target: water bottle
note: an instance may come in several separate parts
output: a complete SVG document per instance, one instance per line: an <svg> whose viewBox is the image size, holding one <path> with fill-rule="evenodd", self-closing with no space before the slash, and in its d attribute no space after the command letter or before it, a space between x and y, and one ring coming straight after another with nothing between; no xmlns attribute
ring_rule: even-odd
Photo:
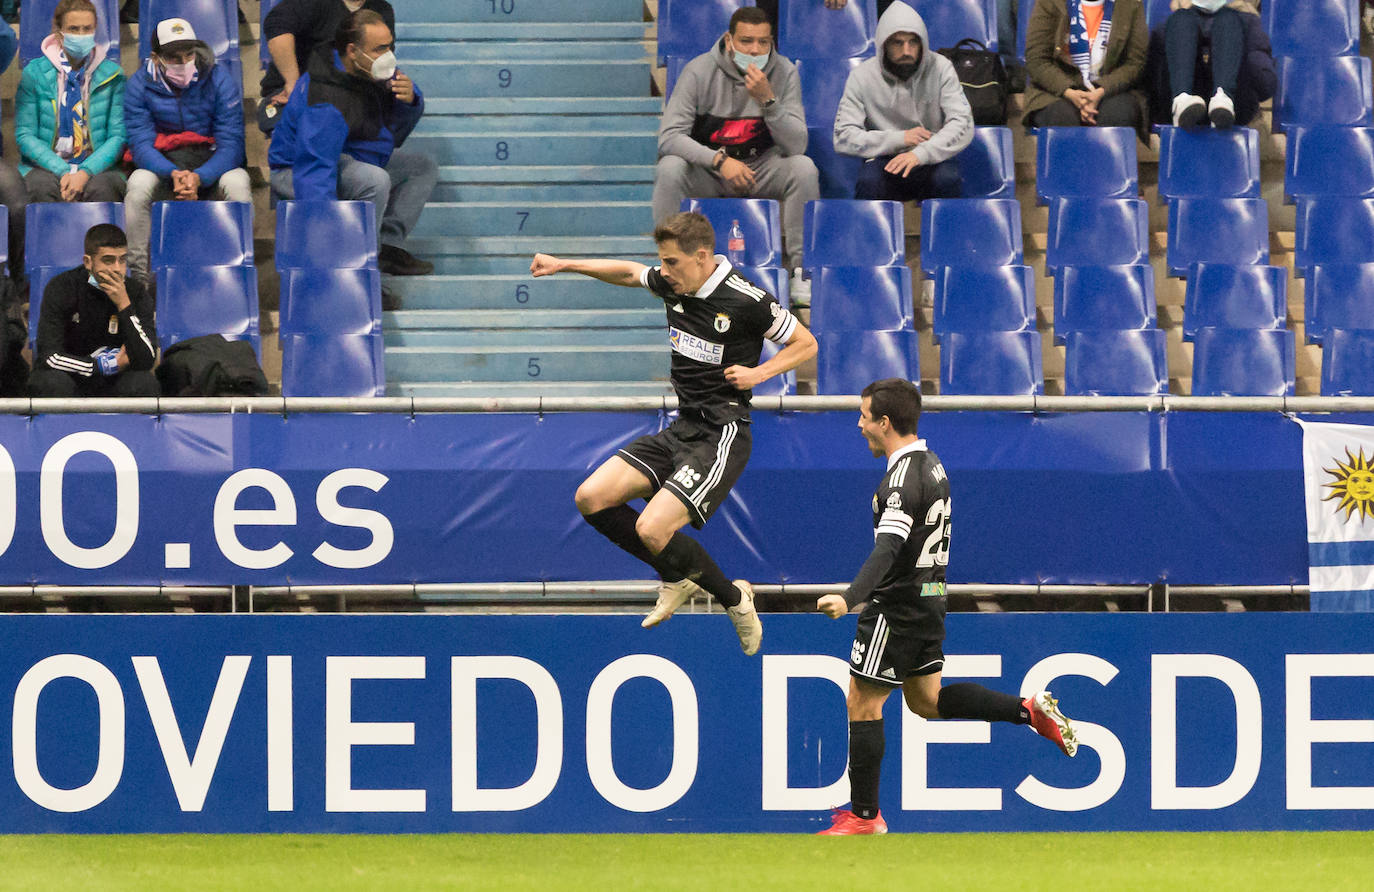
<svg viewBox="0 0 1374 892"><path fill-rule="evenodd" d="M738 267L744 264L745 257L745 237L737 219L733 221L728 233L727 242L727 258L733 267Z"/></svg>

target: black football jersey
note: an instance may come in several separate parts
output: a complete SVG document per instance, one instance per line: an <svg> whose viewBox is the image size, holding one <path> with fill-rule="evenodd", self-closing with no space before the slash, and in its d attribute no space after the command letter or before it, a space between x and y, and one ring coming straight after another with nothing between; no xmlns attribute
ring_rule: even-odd
<svg viewBox="0 0 1374 892"><path fill-rule="evenodd" d="M895 453L889 460L889 467L873 498L874 539L886 534L899 537L904 541L891 567L873 591L873 598L887 610L907 611L917 621L937 622L942 630L946 604L945 583L950 541L950 494L947 476L939 459L921 440Z"/></svg>
<svg viewBox="0 0 1374 892"><path fill-rule="evenodd" d="M799 322L769 292L736 273L724 256L716 255L717 269L695 295L676 295L656 267L647 268L641 277L641 284L665 302L671 358L670 377L682 410L698 413L704 420L718 425L748 418L751 392L736 389L725 379L724 370L733 365L756 367L760 361L763 338L784 345L792 336Z"/></svg>

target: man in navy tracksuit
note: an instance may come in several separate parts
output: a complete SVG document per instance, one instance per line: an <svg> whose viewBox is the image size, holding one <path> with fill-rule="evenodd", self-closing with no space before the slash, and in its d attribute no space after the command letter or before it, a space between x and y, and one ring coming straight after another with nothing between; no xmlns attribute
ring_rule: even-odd
<svg viewBox="0 0 1374 892"><path fill-rule="evenodd" d="M398 149L423 114L423 96L407 75L395 69L394 35L377 13L364 9L350 15L340 27L333 48L321 48L309 61L306 73L299 78L273 132L269 155L272 192L276 198L307 200L368 200L376 204L380 239L379 267L383 273L394 275L424 275L433 271L433 265L414 257L402 246L415 225L437 182L437 164L428 156Z"/></svg>

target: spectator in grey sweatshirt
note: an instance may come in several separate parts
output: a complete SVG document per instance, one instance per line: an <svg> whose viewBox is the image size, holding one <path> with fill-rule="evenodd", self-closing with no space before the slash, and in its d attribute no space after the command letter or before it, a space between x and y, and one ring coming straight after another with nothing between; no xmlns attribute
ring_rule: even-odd
<svg viewBox="0 0 1374 892"><path fill-rule="evenodd" d="M892 3L878 21L875 38L881 52L857 66L848 77L834 122L834 145L838 152L867 159L857 179L856 198L909 201L960 196L962 183L954 157L972 141L974 128L971 110L951 61L929 49L926 25L914 8L899 0Z"/></svg>
<svg viewBox="0 0 1374 892"><path fill-rule="evenodd" d="M748 197L780 200L785 255L788 267L797 270L802 266L802 221L805 202L819 198L818 171L805 154L807 135L799 77L794 65L774 50L772 28L764 12L756 7L743 7L732 15L728 31L711 50L691 60L680 74L666 107L660 129L652 208L656 226L677 212L683 198Z"/></svg>

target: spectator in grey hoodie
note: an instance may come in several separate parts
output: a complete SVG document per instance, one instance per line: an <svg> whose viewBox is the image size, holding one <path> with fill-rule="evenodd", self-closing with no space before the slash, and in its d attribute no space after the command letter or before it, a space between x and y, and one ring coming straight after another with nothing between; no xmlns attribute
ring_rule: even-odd
<svg viewBox="0 0 1374 892"><path fill-rule="evenodd" d="M909 201L960 196L962 184L955 157L972 141L974 128L971 110L951 61L929 49L926 25L914 8L899 0L891 4L878 21L875 38L881 52L853 69L846 83L834 124L834 145L838 152L867 159L857 179L856 198Z"/></svg>
<svg viewBox="0 0 1374 892"><path fill-rule="evenodd" d="M660 130L652 207L655 226L677 213L683 198L748 197L780 200L785 255L789 267L795 270L802 266L802 221L805 202L819 198L818 171L805 154L807 135L799 77L794 65L774 51L772 29L765 13L757 7L743 7L732 15L728 31L711 50L691 60L682 71L665 108Z"/></svg>

